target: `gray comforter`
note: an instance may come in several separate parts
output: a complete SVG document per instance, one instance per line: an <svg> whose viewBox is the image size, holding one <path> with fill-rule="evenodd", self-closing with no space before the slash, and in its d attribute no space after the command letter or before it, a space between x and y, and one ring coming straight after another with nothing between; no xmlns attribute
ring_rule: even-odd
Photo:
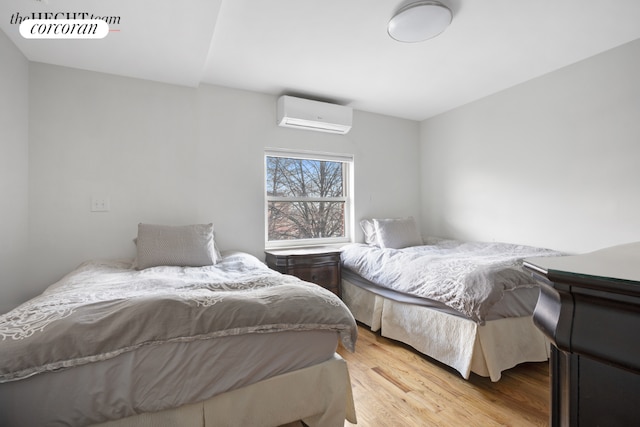
<svg viewBox="0 0 640 427"><path fill-rule="evenodd" d="M503 243L465 242L452 240L432 239L431 244L400 249L382 249L375 246L360 244L346 245L341 254L343 265L373 283L403 293L441 302L479 323L483 324L489 311L494 304L501 300L504 294L520 288L538 286L530 275L521 269L521 259L530 257L559 255L558 252L547 249Z"/></svg>
<svg viewBox="0 0 640 427"><path fill-rule="evenodd" d="M43 294L0 316L0 383L23 379L39 373L57 370L111 358L140 347L165 343L205 339L226 336L296 330L330 330L338 332L345 347L353 352L357 333L355 322L345 305L332 293L318 286L270 270L256 258L244 253L232 253L215 266L194 268L170 267L156 267L140 271L131 268L131 261L88 262L47 289Z"/></svg>

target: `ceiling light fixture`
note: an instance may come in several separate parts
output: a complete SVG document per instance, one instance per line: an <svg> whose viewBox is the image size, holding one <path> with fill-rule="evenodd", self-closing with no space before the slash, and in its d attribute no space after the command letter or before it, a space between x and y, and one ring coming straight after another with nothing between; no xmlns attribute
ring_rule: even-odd
<svg viewBox="0 0 640 427"><path fill-rule="evenodd" d="M399 9L389 22L388 27L388 32L391 37L397 41L410 43L423 41L435 37L444 31L451 22L452 18L452 13L450 9L439 1L416 1L405 6Z"/></svg>

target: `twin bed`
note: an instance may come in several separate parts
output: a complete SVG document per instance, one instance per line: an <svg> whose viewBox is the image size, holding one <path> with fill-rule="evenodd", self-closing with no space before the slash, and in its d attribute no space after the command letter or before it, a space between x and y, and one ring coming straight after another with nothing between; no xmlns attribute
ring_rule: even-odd
<svg viewBox="0 0 640 427"><path fill-rule="evenodd" d="M549 343L534 324L532 316L539 293L539 287L529 274L522 270L522 259L537 256L556 256L558 252L546 249L505 243L465 242L434 238L423 241L412 218L362 220L361 225L365 233L365 244L347 244L342 250L342 297L356 319L387 337L406 343L424 354L457 370L467 380L472 372L498 382L503 371L523 362L546 361L549 355Z"/></svg>
<svg viewBox="0 0 640 427"><path fill-rule="evenodd" d="M347 365L335 352L339 344L353 351L358 334L353 316L335 295L318 286L268 269L259 259L242 252L219 253L215 248L211 224L180 227L139 225L136 261L86 262L38 296L0 317L0 425L5 426L235 426L242 425L275 426L301 420L310 426L343 426L345 418L356 422Z"/></svg>

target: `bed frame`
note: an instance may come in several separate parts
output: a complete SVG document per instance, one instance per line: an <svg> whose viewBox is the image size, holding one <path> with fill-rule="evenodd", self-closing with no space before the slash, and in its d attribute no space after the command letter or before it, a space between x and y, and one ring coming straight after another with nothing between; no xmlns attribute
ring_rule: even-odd
<svg viewBox="0 0 640 427"><path fill-rule="evenodd" d="M458 371L467 380L472 372L496 382L501 378L501 372L523 362L541 362L549 359L549 342L534 324L532 316L487 320L483 326L457 313L453 313L437 304L420 304L411 297L403 296L394 297L391 292L387 293L378 292L375 285L347 269L342 270L342 298L356 319L370 327L372 331L380 331L383 336L408 344L420 352Z"/></svg>

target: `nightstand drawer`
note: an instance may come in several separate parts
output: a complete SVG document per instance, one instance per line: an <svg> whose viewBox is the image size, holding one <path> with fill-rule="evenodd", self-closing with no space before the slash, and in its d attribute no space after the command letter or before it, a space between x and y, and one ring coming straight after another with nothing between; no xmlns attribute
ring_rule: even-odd
<svg viewBox="0 0 640 427"><path fill-rule="evenodd" d="M313 268L320 268L324 266L334 267L340 263L340 253L330 253L328 254L298 255L292 255L286 258L286 263L289 269L294 268L296 269L306 267Z"/></svg>
<svg viewBox="0 0 640 427"><path fill-rule="evenodd" d="M303 280L315 283L324 286L338 286L339 274L338 267L334 266L326 266L317 268L309 267L294 267L289 269L288 273L298 277Z"/></svg>

